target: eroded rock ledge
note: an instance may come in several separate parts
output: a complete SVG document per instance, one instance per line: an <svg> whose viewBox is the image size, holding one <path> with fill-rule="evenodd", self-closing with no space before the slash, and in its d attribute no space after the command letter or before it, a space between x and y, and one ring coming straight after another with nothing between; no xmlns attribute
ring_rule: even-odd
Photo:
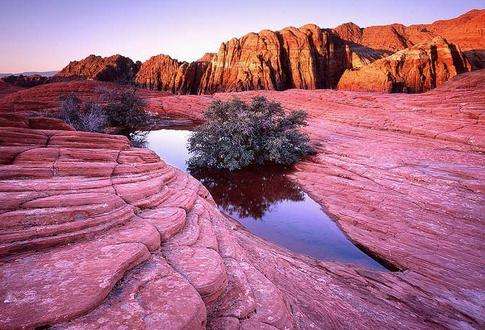
<svg viewBox="0 0 485 330"><path fill-rule="evenodd" d="M56 328L183 328L266 329L368 327L430 328L442 325L454 327L479 326L477 316L465 313L452 302L415 283L416 277L408 272L380 273L348 265L319 261L296 255L256 237L218 211L206 189L196 180L164 163L151 150L131 148L123 137L63 130L62 125L54 123L42 129L33 129L30 121L8 118L0 129L0 279L0 328L34 327L50 325Z"/></svg>

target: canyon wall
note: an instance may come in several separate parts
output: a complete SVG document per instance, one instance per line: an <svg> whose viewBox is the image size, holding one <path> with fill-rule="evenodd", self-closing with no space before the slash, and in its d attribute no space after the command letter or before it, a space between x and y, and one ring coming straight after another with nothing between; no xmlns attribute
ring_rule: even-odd
<svg viewBox="0 0 485 330"><path fill-rule="evenodd" d="M216 54L207 54L196 62L182 62L165 55L154 56L139 66L129 59L119 55L106 58L92 55L81 61L73 61L56 76L59 77L79 76L88 79L111 81L126 81L133 82L139 86L157 90L168 91L175 94L209 94L226 91L305 89L336 88L345 70L359 68L370 64L383 57L407 49L406 66L417 64L421 61L410 61L410 54L415 53L417 45L440 36L446 39L450 49L453 48L452 59L441 62L442 57L438 56L435 60L438 67L446 67L449 72L466 72L470 67L467 63L463 64L463 54L474 69L483 68L485 43L485 10L473 10L454 19L439 21L433 23L407 26L395 24L362 28L353 23L342 24L334 29L322 29L312 23L299 28L290 27L277 31L264 30L258 33L250 33L240 38L235 38L223 43ZM418 75L407 72L405 80L408 91L425 91L437 85L432 83L423 83L415 79ZM385 73L376 74L373 66L360 72L370 72L382 85L387 78ZM360 79L355 85L369 85L364 74L353 73L353 80ZM427 78L440 80L444 76L453 77L453 73ZM378 85L366 88L372 90L389 90ZM387 58L391 63L402 56L402 51L392 59ZM420 71L419 65L406 71ZM343 89L349 82L342 82L339 86ZM404 91L400 88L389 88L393 91Z"/></svg>
<svg viewBox="0 0 485 330"><path fill-rule="evenodd" d="M165 55L154 56L143 64L134 81L139 85L160 90L165 90L181 94L209 94L220 91L236 91L262 89L282 90L292 88L310 89L335 87L343 71L352 66L352 56L357 50L352 51L349 46L329 30L323 30L315 25L307 25L300 28L287 28L280 31L273 31L265 30L258 33L251 33L239 38L234 38L222 44L216 54L206 56L201 60L190 63L176 61ZM361 52L354 57L354 61L370 62L367 58L373 59L379 56L376 52Z"/></svg>
<svg viewBox="0 0 485 330"><path fill-rule="evenodd" d="M406 49L397 52L387 57L377 60L370 64L357 68L345 71L338 84L338 89L361 91L390 92L412 92L410 93L423 92L435 88L451 78L461 73L467 72L471 69L470 65L462 53L454 45L449 43L441 37L436 37L431 41L418 44Z"/></svg>
<svg viewBox="0 0 485 330"><path fill-rule="evenodd" d="M445 20L440 20L430 24L418 24L407 26L400 24L395 24L362 28L353 23L345 23L333 29L342 39L378 50L385 51L388 55L395 52L432 39L437 36L441 36L458 47L463 50L468 59L476 69L485 68L485 10L472 10L456 18Z"/></svg>

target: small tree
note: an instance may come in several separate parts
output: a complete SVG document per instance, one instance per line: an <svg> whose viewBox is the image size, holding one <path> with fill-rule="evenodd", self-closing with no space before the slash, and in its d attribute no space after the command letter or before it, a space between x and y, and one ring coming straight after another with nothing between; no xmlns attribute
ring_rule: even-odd
<svg viewBox="0 0 485 330"><path fill-rule="evenodd" d="M145 111L146 107L146 102L136 94L136 89L132 88L125 89L120 89L106 92L103 96L103 101L106 103L105 110L108 116L108 121L110 126L116 128L117 133L127 136L136 144L143 144L144 142L146 133L153 128L155 121L154 117Z"/></svg>
<svg viewBox="0 0 485 330"><path fill-rule="evenodd" d="M189 161L189 167L203 167L219 169L227 169L231 171L254 165L273 164L288 166L293 164L313 152L307 135L299 131L300 127L306 125L306 112L299 110L286 115L279 103L269 101L263 97L255 97L249 105L236 99L227 102L216 101L204 112L205 124L199 126L189 139L189 151L193 154Z"/></svg>
<svg viewBox="0 0 485 330"><path fill-rule="evenodd" d="M59 118L72 126L77 130L95 132L106 132L108 127L112 128L110 132L127 136L134 146L144 146L147 133L153 128L155 121L153 116L145 112L146 102L136 95L136 90L132 88L127 89L107 90L98 90L102 95L101 97L102 103L83 102L73 93L61 98L61 108L59 114Z"/></svg>

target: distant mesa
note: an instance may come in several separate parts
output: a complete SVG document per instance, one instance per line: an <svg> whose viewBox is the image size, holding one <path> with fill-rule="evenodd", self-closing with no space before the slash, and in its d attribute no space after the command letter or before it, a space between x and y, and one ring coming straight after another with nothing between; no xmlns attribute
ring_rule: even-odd
<svg viewBox="0 0 485 330"><path fill-rule="evenodd" d="M208 53L195 62L179 61L163 54L154 56L143 63L134 61L121 55L106 57L91 55L81 61L73 61L56 75L54 79L85 79L134 84L140 87L179 94L207 94L251 90L269 90L334 88L358 90L373 90L391 92L422 92L433 88L457 74L471 70L485 68L485 10L473 10L454 19L437 21L431 24L405 25L395 24L362 28L351 22L340 25L333 29L323 29L314 24L308 24L299 28L290 27L277 31L264 30L258 33L250 33L240 38L234 38L221 44L217 53Z"/></svg>

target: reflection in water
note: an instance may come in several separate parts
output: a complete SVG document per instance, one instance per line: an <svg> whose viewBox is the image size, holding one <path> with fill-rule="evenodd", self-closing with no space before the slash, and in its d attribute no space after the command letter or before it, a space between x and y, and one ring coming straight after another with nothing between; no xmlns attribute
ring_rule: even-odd
<svg viewBox="0 0 485 330"><path fill-rule="evenodd" d="M296 252L308 255L321 260L332 260L348 263L353 263L380 270L386 269L355 246L326 214L321 207L294 183L286 178L283 171L272 168L264 170L248 170L232 173L210 170L188 170L186 162L190 156L187 150L187 142L191 131L176 129L164 129L153 131L147 136L148 146L167 162L181 169L190 173L204 184L222 210L231 215L253 233Z"/></svg>
<svg viewBox="0 0 485 330"><path fill-rule="evenodd" d="M232 173L225 171L221 171L206 169L189 169L190 174L202 182L205 187L210 191L214 199L221 208L228 213L234 216L248 218L261 219L271 206L277 202L286 201L303 201L304 197L303 191L294 183L286 178L283 170L277 168L255 169L244 170Z"/></svg>

